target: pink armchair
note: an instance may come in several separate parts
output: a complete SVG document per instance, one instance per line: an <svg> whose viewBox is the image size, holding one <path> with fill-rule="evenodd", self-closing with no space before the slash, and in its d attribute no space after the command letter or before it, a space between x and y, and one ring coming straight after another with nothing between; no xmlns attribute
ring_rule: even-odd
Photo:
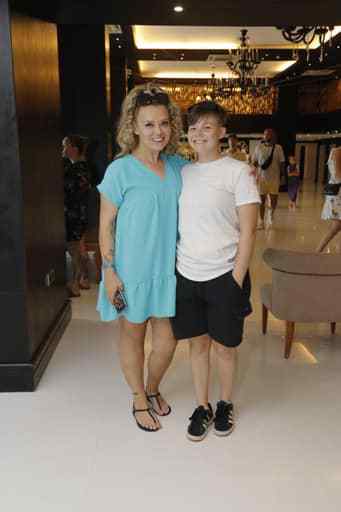
<svg viewBox="0 0 341 512"><path fill-rule="evenodd" d="M327 322L331 324L331 333L335 333L336 322L341 322L341 255L305 253L275 249L267 249L263 255L264 262L272 268L272 283L261 286L262 313L262 332L266 335L268 314L269 310L277 318L285 321L286 325L285 348L284 357L289 359L293 340L296 322Z"/></svg>

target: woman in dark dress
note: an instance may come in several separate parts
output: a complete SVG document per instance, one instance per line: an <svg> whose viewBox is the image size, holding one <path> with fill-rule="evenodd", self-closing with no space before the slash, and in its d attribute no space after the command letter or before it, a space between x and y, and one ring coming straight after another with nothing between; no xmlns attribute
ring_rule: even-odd
<svg viewBox="0 0 341 512"><path fill-rule="evenodd" d="M89 193L91 186L91 181L89 168L84 156L85 143L85 139L76 135L69 135L62 140L63 151L62 156L69 160L69 164L64 167L64 206L67 246L72 262L72 277L70 281L67 285L70 297L80 297L80 281L82 274L86 273L86 269L82 269L86 263L82 257L80 242L87 228L88 222L88 209Z"/></svg>

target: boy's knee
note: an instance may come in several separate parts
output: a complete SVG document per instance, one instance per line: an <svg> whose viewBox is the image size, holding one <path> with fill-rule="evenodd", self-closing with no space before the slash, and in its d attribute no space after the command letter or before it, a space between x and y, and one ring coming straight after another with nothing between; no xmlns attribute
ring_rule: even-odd
<svg viewBox="0 0 341 512"><path fill-rule="evenodd" d="M200 355L209 351L211 345L211 341L209 337L207 336L201 336L196 338L192 338L190 341L190 348L191 354L196 355Z"/></svg>
<svg viewBox="0 0 341 512"><path fill-rule="evenodd" d="M234 347L227 347L215 341L213 341L213 343L214 349L218 357L222 358L226 360L230 360L232 361L235 357L236 352L236 348Z"/></svg>

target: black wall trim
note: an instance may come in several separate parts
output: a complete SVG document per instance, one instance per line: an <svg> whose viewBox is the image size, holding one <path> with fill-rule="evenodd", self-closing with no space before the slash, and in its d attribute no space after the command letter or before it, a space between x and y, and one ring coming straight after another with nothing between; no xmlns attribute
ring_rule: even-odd
<svg viewBox="0 0 341 512"><path fill-rule="evenodd" d="M71 319L71 305L69 299L64 305L60 314L56 318L55 322L49 332L47 333L46 338L35 355L31 363L27 364L0 364L0 392L26 392L35 390L45 369L49 362L62 336L67 325Z"/></svg>

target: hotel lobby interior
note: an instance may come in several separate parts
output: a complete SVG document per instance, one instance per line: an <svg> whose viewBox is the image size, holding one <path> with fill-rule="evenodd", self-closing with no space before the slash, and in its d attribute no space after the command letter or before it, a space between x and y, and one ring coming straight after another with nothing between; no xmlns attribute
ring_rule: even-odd
<svg viewBox="0 0 341 512"><path fill-rule="evenodd" d="M3 327L0 348L0 411L1 460L0 501L3 511L71 512L99 510L200 512L210 507L241 512L337 512L341 508L340 413L338 394L341 387L341 267L341 234L335 237L320 256L315 251L329 224L321 218L330 151L341 144L341 8L338 1L312 2L261 0L254 3L222 0L171 2L148 0L141 2L67 1L35 2L6 0L0 4L0 134L1 161L0 214L0 302ZM162 429L153 435L137 429L131 410L131 395L120 369L117 322L101 322L96 307L98 291L97 232L89 242L91 288L70 300L65 287L71 264L65 254L61 141L67 133L78 133L98 142L94 160L100 179L117 152L115 135L122 102L130 88L150 81L162 87L180 107L183 117L192 104L210 98L228 110L227 134L235 134L250 159L266 128L274 128L286 156L295 155L301 174L296 210L289 209L286 177L282 175L278 206L273 222L258 232L251 267L253 312L245 321L244 339L238 351L238 365L233 396L236 412L236 428L230 436L220 438L210 432L203 442L191 443L186 437L187 423L195 403L187 342L179 341L173 362L162 384L162 392L171 404L173 413L162 419ZM285 294L286 310L307 311L303 321L276 314L276 300ZM273 284L267 329L264 333L264 286ZM192 159L184 129L179 153ZM264 253L272 249L281 251L282 258L271 264ZM288 321L295 321L292 345L288 355ZM212 370L212 402L218 396L217 374ZM303 264L286 262L297 253L303 253ZM147 328L146 355L151 351L151 331ZM221 150L225 152L228 142L224 137Z"/></svg>

